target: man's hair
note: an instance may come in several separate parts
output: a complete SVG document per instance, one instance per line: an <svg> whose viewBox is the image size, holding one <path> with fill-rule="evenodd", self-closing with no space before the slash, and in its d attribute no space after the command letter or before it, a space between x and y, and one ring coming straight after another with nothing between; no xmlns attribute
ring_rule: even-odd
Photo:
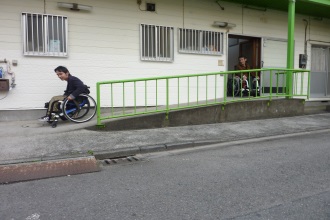
<svg viewBox="0 0 330 220"><path fill-rule="evenodd" d="M245 56L239 56L238 59L242 58L247 59Z"/></svg>
<svg viewBox="0 0 330 220"><path fill-rule="evenodd" d="M60 72L69 73L70 74L68 69L66 67L62 66L59 66L53 70L56 72Z"/></svg>

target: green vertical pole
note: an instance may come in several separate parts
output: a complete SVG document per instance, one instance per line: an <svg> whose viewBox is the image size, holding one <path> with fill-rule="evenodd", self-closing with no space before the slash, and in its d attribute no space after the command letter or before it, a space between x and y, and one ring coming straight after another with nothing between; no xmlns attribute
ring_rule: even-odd
<svg viewBox="0 0 330 220"><path fill-rule="evenodd" d="M147 81L143 81L145 82L145 112L147 112Z"/></svg>
<svg viewBox="0 0 330 220"><path fill-rule="evenodd" d="M293 69L294 67L294 35L295 15L295 4L296 0L289 0L288 15L288 35L287 54L287 69ZM292 71L287 71L286 78L286 92L287 98L291 98L293 97L293 93L292 88L293 87L292 83Z"/></svg>
<svg viewBox="0 0 330 220"><path fill-rule="evenodd" d="M272 84L273 82L272 83L273 74L273 70L270 70L270 85L274 85ZM269 97L271 101L272 99L272 89L273 91L272 86L270 86L270 97ZM276 86L278 86L277 84Z"/></svg>
<svg viewBox="0 0 330 220"><path fill-rule="evenodd" d="M190 78L188 75L188 92L187 90L188 94L188 106L190 106Z"/></svg>
<svg viewBox="0 0 330 220"><path fill-rule="evenodd" d="M156 78L156 112L158 109L158 81Z"/></svg>
<svg viewBox="0 0 330 220"><path fill-rule="evenodd" d="M96 92L97 104L96 102L97 106L96 106L97 108L97 127L105 127L101 124L101 120L100 105L100 83L97 83L96 86Z"/></svg>
<svg viewBox="0 0 330 220"><path fill-rule="evenodd" d="M206 105L208 102L208 77L206 74Z"/></svg>
<svg viewBox="0 0 330 220"><path fill-rule="evenodd" d="M166 119L168 119L169 111L169 80L167 77L166 82Z"/></svg>
<svg viewBox="0 0 330 220"><path fill-rule="evenodd" d="M178 107L180 107L180 78L177 78L178 82Z"/></svg>
<svg viewBox="0 0 330 220"><path fill-rule="evenodd" d="M134 81L134 113L136 113L136 81Z"/></svg>
<svg viewBox="0 0 330 220"><path fill-rule="evenodd" d="M310 80L311 76L310 75L310 71L308 71L308 81L307 94L307 99L311 98L310 97Z"/></svg>
<svg viewBox="0 0 330 220"><path fill-rule="evenodd" d="M122 85L123 91L123 115L125 115L125 84L123 81Z"/></svg>
<svg viewBox="0 0 330 220"><path fill-rule="evenodd" d="M215 83L215 97L214 101L216 104L217 90L217 73L215 76L215 81L214 79Z"/></svg>
<svg viewBox="0 0 330 220"><path fill-rule="evenodd" d="M226 103L227 99L227 94L228 96L227 91L227 86L228 78L228 74L224 74L224 92L223 90L224 94L224 103Z"/></svg>

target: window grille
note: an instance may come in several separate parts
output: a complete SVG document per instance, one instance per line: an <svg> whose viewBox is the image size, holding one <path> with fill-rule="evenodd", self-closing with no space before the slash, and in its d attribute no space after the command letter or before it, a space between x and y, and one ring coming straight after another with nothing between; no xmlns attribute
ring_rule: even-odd
<svg viewBox="0 0 330 220"><path fill-rule="evenodd" d="M222 55L223 53L223 35L225 35L221 32L207 31L200 30L190 29L179 28L179 52L182 53L208 54L217 55Z"/></svg>
<svg viewBox="0 0 330 220"><path fill-rule="evenodd" d="M160 26L154 25L140 24L140 41L141 39L140 48L140 52L141 60L150 61L166 61L170 62L174 60L173 51L173 27Z"/></svg>
<svg viewBox="0 0 330 220"><path fill-rule="evenodd" d="M22 13L23 40L23 54L33 56L58 56L62 57L67 56L67 42L68 30L67 17L63 16L48 15L44 14L26 13Z"/></svg>

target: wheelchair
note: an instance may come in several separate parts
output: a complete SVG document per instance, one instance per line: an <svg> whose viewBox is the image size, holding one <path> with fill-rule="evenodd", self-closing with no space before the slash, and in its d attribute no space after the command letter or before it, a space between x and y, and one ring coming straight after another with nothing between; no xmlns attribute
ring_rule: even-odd
<svg viewBox="0 0 330 220"><path fill-rule="evenodd" d="M258 96L260 96L260 88L261 90L260 83L260 79L258 76L256 77L252 80L251 86L252 84L252 88L250 94L251 95L255 97Z"/></svg>
<svg viewBox="0 0 330 220"><path fill-rule="evenodd" d="M232 77L234 78L229 78L227 82L227 97L235 97L242 96L240 97L248 96L252 96L257 97L255 96L260 96L260 89L259 78L255 78L252 80L251 87L245 87L245 89L242 85L242 79L240 78Z"/></svg>
<svg viewBox="0 0 330 220"><path fill-rule="evenodd" d="M228 78L227 85L227 95L228 97L233 96L231 97L239 96L240 90L240 79L236 78Z"/></svg>
<svg viewBox="0 0 330 220"><path fill-rule="evenodd" d="M81 94L78 96L73 100L64 99L63 101L58 101L53 103L50 109L54 109L54 105L57 105L56 108L59 111L52 112L49 116L49 120L47 121L53 128L57 127L57 124L60 117L63 120L69 120L76 123L81 123L86 122L90 120L95 116L96 112L96 103L95 101L90 95L86 94ZM46 102L45 107L48 107Z"/></svg>

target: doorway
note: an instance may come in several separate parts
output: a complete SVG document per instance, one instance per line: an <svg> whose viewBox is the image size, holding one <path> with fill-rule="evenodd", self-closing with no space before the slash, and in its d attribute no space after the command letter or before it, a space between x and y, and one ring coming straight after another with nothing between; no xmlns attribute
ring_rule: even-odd
<svg viewBox="0 0 330 220"><path fill-rule="evenodd" d="M330 47L326 46L322 46L312 45L311 62L311 71L310 94L312 98L320 98L329 97L330 95L330 67L329 69L330 61Z"/></svg>
<svg viewBox="0 0 330 220"><path fill-rule="evenodd" d="M238 35L229 34L228 37L228 71L234 70L236 65L238 64L238 57L240 56L244 56L247 58L247 62L250 66L252 69L256 69L261 68L261 55L260 57L261 51L261 38L244 36Z"/></svg>

